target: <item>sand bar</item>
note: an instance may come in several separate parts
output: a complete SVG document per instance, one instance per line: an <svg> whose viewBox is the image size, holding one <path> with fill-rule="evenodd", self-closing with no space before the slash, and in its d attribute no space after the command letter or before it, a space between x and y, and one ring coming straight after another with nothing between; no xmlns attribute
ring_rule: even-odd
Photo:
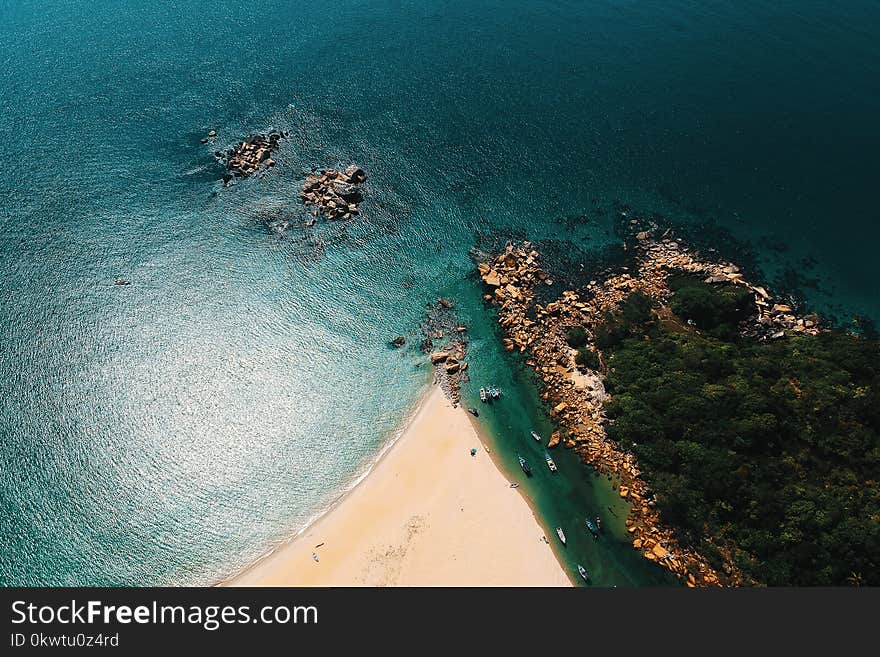
<svg viewBox="0 0 880 657"><path fill-rule="evenodd" d="M491 460L463 408L454 409L437 386L430 391L404 433L375 466L367 477L306 531L224 585L239 586L571 586L571 581L542 537L546 535L523 496L513 488ZM471 447L478 449L476 456L470 456Z"/></svg>

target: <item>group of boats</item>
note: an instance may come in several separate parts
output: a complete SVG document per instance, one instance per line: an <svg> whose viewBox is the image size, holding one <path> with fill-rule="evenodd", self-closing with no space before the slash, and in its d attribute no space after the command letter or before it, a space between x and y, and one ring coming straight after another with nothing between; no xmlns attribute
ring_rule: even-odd
<svg viewBox="0 0 880 657"><path fill-rule="evenodd" d="M501 389L496 386L491 386L487 387L481 387L479 393L481 402L486 403L490 401L498 400L503 394Z"/></svg>
<svg viewBox="0 0 880 657"><path fill-rule="evenodd" d="M591 583L591 578L587 570L581 564L577 564L577 569L579 574L586 583ZM566 543L566 537L561 527L557 527L556 530L557 535L564 546Z"/></svg>
<svg viewBox="0 0 880 657"><path fill-rule="evenodd" d="M495 386L480 387L480 400L484 403L499 399L503 392ZM585 524L588 531L598 540L601 529L601 519L597 516L594 522L587 518ZM522 470L527 477L531 477L533 473L530 465L522 455L518 454L518 461ZM545 450L544 457L549 470L554 473L558 471L556 464L549 452ZM589 583L591 579L589 573L581 564L577 564L578 573L585 582ZM556 527L556 534L563 545L567 545L567 539L562 527ZM533 429L530 434L535 441L541 443L544 438ZM478 411L474 408L466 409L475 416L478 416ZM511 483L512 488L518 487L519 484Z"/></svg>
<svg viewBox="0 0 880 657"><path fill-rule="evenodd" d="M585 525L594 538L598 539L601 531L601 519L596 515L595 522L586 517L585 521ZM585 582L589 583L591 580L589 573L581 564L577 564L578 573ZM567 541L564 531L561 527L557 527L556 532L561 544L566 545Z"/></svg>
<svg viewBox="0 0 880 657"><path fill-rule="evenodd" d="M532 476L532 471L530 466L526 460L522 455L518 455L519 464L526 476ZM549 453L545 451L545 455L544 457L548 467L551 472L557 472L557 467L554 460Z"/></svg>
<svg viewBox="0 0 880 657"><path fill-rule="evenodd" d="M545 450L544 457L548 467L551 472L557 472L557 467L549 452ZM532 472L530 466L522 456L518 455L520 466L527 476L531 476ZM533 439L538 442L542 442L542 437L536 432L533 429L530 433Z"/></svg>
<svg viewBox="0 0 880 657"><path fill-rule="evenodd" d="M594 523L588 518L584 521L588 530L593 536L593 537L598 539L601 531L601 519L597 516ZM556 532L562 544L566 546L566 537L561 527L557 527Z"/></svg>

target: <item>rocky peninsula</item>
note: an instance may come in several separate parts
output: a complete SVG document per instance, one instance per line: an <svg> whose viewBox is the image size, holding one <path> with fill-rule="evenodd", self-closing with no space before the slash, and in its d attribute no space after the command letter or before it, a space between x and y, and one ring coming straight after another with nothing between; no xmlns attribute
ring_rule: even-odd
<svg viewBox="0 0 880 657"><path fill-rule="evenodd" d="M592 280L584 289L563 291L555 300L541 304L541 286L552 285L552 276L541 268L541 256L528 241L478 261L478 272L487 289L484 299L496 307L506 350L523 352L528 366L533 367L543 383L541 397L551 407L551 416L559 428L548 443L552 447L560 443L576 451L585 463L615 478L622 498L626 498L632 505L626 524L633 546L647 558L671 570L689 586L733 586L748 583L729 559L719 572L661 521L654 495L642 475L633 453L607 438L605 428L606 418L603 407L608 398L603 382L603 356L593 340L601 323L633 292L639 292L659 302L660 313L669 312L666 305L670 292L667 282L671 274L683 272L700 276L709 284L740 286L752 295L753 310L738 330L758 340L778 340L793 334L816 334L821 330L816 315L799 316L790 305L775 300L764 287L748 282L735 263L709 261L668 235L657 238L647 231L636 234L636 272L622 271L610 275L604 280ZM567 340L567 331L579 326L586 332L586 360Z"/></svg>

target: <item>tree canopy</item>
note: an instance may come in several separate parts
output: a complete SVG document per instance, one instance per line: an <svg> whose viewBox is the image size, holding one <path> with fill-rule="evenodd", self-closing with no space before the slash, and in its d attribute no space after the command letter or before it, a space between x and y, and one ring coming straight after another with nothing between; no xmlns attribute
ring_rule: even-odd
<svg viewBox="0 0 880 657"><path fill-rule="evenodd" d="M797 336L763 344L738 337L735 323L743 317L743 304L736 286L714 286L682 280L674 282L671 309L697 327L682 330L656 318L642 295L633 295L597 334L602 336L608 370L606 386L613 398L606 404L609 437L634 451L666 521L680 529L719 568L722 564L722 545L746 575L767 585L843 585L858 582L880 586L880 347L877 342L833 331L814 336Z"/></svg>

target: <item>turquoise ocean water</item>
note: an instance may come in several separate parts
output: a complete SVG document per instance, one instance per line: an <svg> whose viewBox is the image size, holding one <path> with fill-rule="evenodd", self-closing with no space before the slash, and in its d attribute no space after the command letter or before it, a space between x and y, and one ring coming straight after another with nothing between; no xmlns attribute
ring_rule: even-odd
<svg viewBox="0 0 880 657"><path fill-rule="evenodd" d="M513 478L516 451L528 449L528 428L551 429L525 372L498 347L491 316L481 304L468 253L472 246L515 237L546 241L588 270L613 242L618 203L746 250L765 280L799 291L811 307L846 323L854 314L880 319L873 260L880 233L876 188L880 139L880 5L876 2L636 0L497 2L344 0L336 3L61 0L0 0L0 555L0 584L207 584L233 573L302 527L360 474L412 410L428 379L427 367L415 349L390 350L386 340L402 332L414 343L425 305L441 294L454 299L471 330L474 379L500 382L510 403L480 417ZM572 539L586 510L602 511L612 534L598 544L578 533L570 543L565 562L586 561L599 585L636 585L669 581L626 547L609 484L558 452L562 477L537 476L525 489L549 529L561 523ZM370 174L361 219L303 229L298 184L312 168L355 162ZM198 143L210 128L219 131L218 147L270 127L290 131L270 175L221 189L210 147ZM278 219L292 222L284 234L266 228Z"/></svg>

